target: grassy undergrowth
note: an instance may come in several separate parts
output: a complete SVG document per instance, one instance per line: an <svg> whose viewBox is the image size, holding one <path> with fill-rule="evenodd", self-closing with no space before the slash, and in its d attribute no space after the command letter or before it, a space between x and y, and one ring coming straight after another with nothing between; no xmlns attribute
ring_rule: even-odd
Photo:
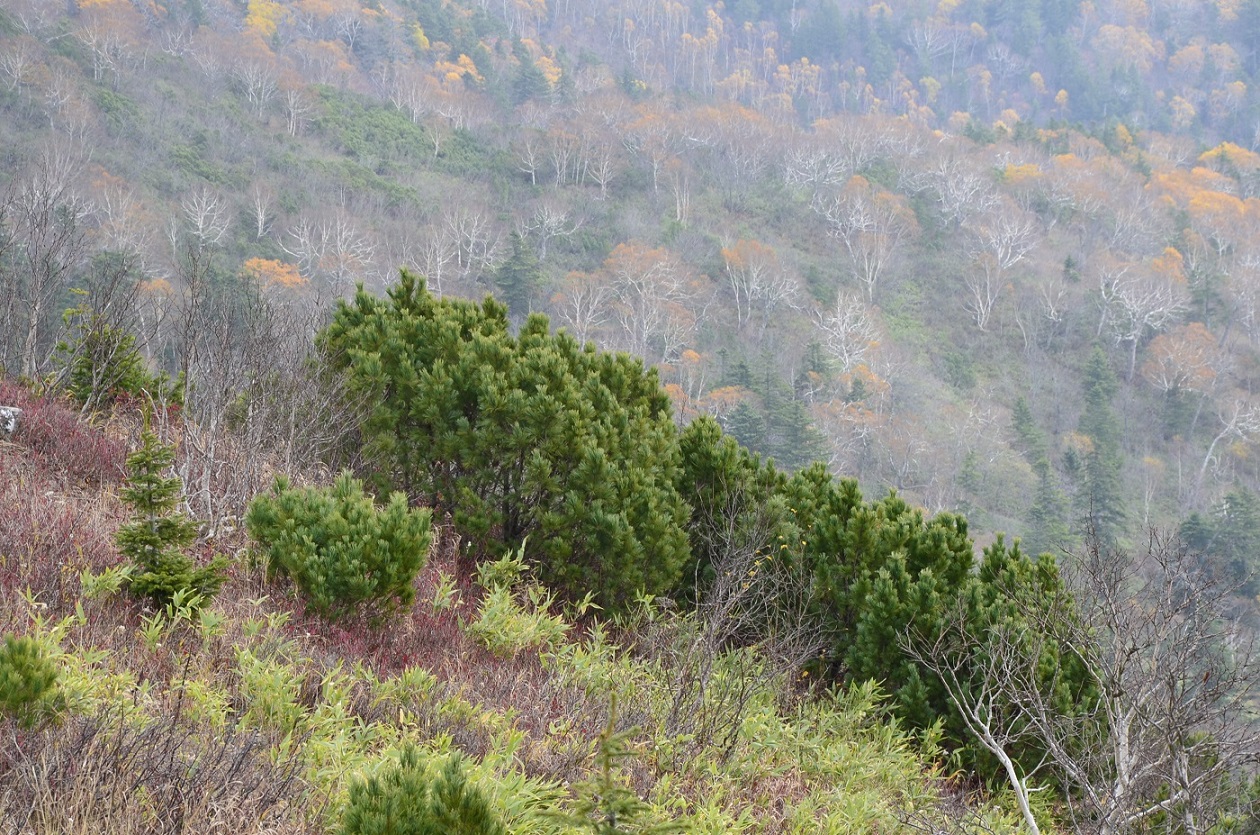
<svg viewBox="0 0 1260 835"><path fill-rule="evenodd" d="M512 562L476 575L458 560L459 541L441 529L410 608L381 628L362 620L331 625L309 614L285 584L268 582L239 531L199 545L198 561L230 557L229 580L215 601L199 610L176 601L160 610L120 592L113 535L127 515L118 498L122 457L139 432L123 419L101 431L62 414L58 405L25 399L31 420L0 451L0 633L33 637L56 664L63 707L57 719L29 727L11 717L0 719L0 831L23 833L323 833L336 831L352 783L395 763L400 752L414 746L436 772L455 751L465 757L469 781L485 794L511 834L578 832L561 812L574 808L573 787L592 777L597 740L610 724L629 733L629 751L616 776L650 806L646 823L674 821L697 833L894 832L935 824L955 831L960 813L950 806L931 740L914 739L887 720L875 685L833 694L815 694L800 680L762 684L756 653L738 649L715 659L702 692L679 718L676 689L691 617L642 601L634 615L615 624L556 610L548 593ZM1014 819L1003 813L969 813L974 825L1014 832ZM61 434L42 432L35 418L64 421ZM21 395L8 386L0 400Z"/></svg>

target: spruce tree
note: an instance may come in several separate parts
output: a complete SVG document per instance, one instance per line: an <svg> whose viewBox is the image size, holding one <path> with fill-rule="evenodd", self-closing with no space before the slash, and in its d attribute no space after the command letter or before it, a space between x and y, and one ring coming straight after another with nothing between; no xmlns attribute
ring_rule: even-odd
<svg viewBox="0 0 1260 835"><path fill-rule="evenodd" d="M1034 555L1046 552L1055 552L1069 541L1070 531L1067 525L1064 496L1055 483L1053 470L1047 458L1042 457L1032 466L1038 480L1033 503L1026 518L1028 526L1022 542L1025 551Z"/></svg>
<svg viewBox="0 0 1260 835"><path fill-rule="evenodd" d="M770 370L768 361L762 395L765 406L766 433L762 446L753 448L772 458L779 467L790 472L807 466L822 457L824 444L820 435L813 425L803 402L795 397L792 389L776 374Z"/></svg>
<svg viewBox="0 0 1260 835"><path fill-rule="evenodd" d="M542 276L540 264L532 248L518 232L513 231L510 236L511 252L507 258L496 270L494 278L502 299L507 304L510 315L522 319L528 314L533 297L542 283Z"/></svg>
<svg viewBox="0 0 1260 835"><path fill-rule="evenodd" d="M643 820L650 815L651 807L629 788L619 773L622 762L635 756L629 742L635 730L616 731L616 702L614 698L607 725L598 738L596 750L596 772L591 778L573 785L576 800L570 812L553 816L560 822L570 828L599 835L658 835L685 832L687 827L677 822L649 823Z"/></svg>
<svg viewBox="0 0 1260 835"><path fill-rule="evenodd" d="M750 450L758 450L763 447L766 436L766 424L758 410L749 403L745 401L738 404L726 419L726 429L738 444Z"/></svg>
<svg viewBox="0 0 1260 835"><path fill-rule="evenodd" d="M134 594L149 598L159 605L167 605L180 590L194 591L205 602L215 595L225 580L226 559L217 558L207 566L199 567L183 550L195 539L197 531L195 523L176 509L183 486L178 476L166 476L174 460L174 449L160 443L153 432L144 431L140 448L127 458L128 478L121 497L133 509L132 520L120 528L116 536L116 542L121 552L130 559L136 570L131 576L130 587Z"/></svg>
<svg viewBox="0 0 1260 835"><path fill-rule="evenodd" d="M1016 401L1012 410L1012 424L1017 440L1017 447L1027 462L1035 468L1038 462L1048 455L1048 451L1045 436L1037 426L1028 403L1025 397L1019 396Z"/></svg>
<svg viewBox="0 0 1260 835"><path fill-rule="evenodd" d="M1122 533L1126 516L1122 491L1122 472L1123 461L1120 443L1120 427L1112 407L1112 400L1119 385L1102 349L1096 347L1086 366L1083 382L1085 407L1077 430L1091 441L1083 462L1083 485L1078 494L1078 513L1084 525L1091 528L1106 541Z"/></svg>
<svg viewBox="0 0 1260 835"><path fill-rule="evenodd" d="M512 94L514 104L522 104L527 101L547 96L551 90L551 85L546 77L536 64L521 40L518 38L513 41L513 56L518 62L516 72L512 80Z"/></svg>
<svg viewBox="0 0 1260 835"><path fill-rule="evenodd" d="M1240 487L1231 490L1210 514L1195 512L1181 524L1179 534L1184 544L1224 571L1232 583L1237 584L1239 593L1250 598L1260 592L1260 497L1248 489Z"/></svg>
<svg viewBox="0 0 1260 835"><path fill-rule="evenodd" d="M810 340L801 361L801 367L794 382L794 392L799 399L810 401L817 396L832 382L835 372L834 364L827 354L818 340Z"/></svg>

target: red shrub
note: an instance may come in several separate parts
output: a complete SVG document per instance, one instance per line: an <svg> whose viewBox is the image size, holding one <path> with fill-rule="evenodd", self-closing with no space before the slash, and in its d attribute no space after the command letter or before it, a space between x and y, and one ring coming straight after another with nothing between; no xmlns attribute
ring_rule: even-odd
<svg viewBox="0 0 1260 835"><path fill-rule="evenodd" d="M18 406L22 412L13 442L30 449L50 468L62 476L69 483L99 485L118 482L125 476L126 445L109 437L80 418L77 412L54 400L33 397L26 389L6 381L0 381L0 405Z"/></svg>

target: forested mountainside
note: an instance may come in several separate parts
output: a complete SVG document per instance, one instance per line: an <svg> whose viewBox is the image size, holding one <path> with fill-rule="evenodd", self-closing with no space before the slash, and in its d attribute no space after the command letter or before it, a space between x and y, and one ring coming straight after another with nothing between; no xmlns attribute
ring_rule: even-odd
<svg viewBox="0 0 1260 835"><path fill-rule="evenodd" d="M228 286L256 286L288 338L310 333L328 303L360 282L381 290L407 265L443 295L499 294L517 316L540 309L580 338L635 352L661 368L682 419L710 412L743 443L792 469L817 458L875 490L892 487L931 509L966 509L979 529L1016 531L1037 551L1063 541L1091 506L1107 506L1119 533L1201 512L1206 545L1234 553L1257 511L1252 390L1258 264L1250 234L1260 159L1250 147L1253 5L942 4L938 9L823 5L515 4L304 2L5 2L0 18L5 190L4 367L27 376L52 370L73 287L110 275L138 285L122 310L152 364L187 375L194 412L222 414L224 396L260 379L243 340L219 339L211 350L192 317L230 319ZM1083 419L1087 391L1106 388L1104 426ZM1095 346L1105 351L1106 369L1089 365Z"/></svg>
<svg viewBox="0 0 1260 835"><path fill-rule="evenodd" d="M1260 159L1251 149L1254 4L1177 6L972 3L908 9L822 5L518 4L303 2L5 2L1 19L6 190L4 367L27 376L51 370L72 287L107 273L140 282L126 313L153 364L188 376L192 408L222 412L221 395L258 372L235 339L200 348L190 315L233 317L190 301L201 289L253 284L276 315L314 320L280 329L294 339L358 281L381 290L407 265L443 295L499 294L515 316L541 309L581 339L631 351L660 366L682 419L710 412L740 441L791 469L818 458L873 489L894 488L931 509L967 509L979 529L1017 531L1036 551L1060 543L1091 506L1107 506L1118 533L1200 512L1214 548L1239 514L1256 515L1252 386L1258 258L1250 240ZM1102 385L1103 421L1088 427L1083 404ZM1089 364L1095 346L1104 349L1107 369Z"/></svg>
<svg viewBox="0 0 1260 835"><path fill-rule="evenodd" d="M1260 264L1256 86L1260 4L955 3L899 9L886 5L305 0L0 0L0 406L15 406L0 443L0 696L0 821L20 832L103 831L205 831L245 816L261 831L389 833L395 817L448 832L452 814L477 833L995 831L1255 833L1258 663L1249 652L1260 566Z"/></svg>

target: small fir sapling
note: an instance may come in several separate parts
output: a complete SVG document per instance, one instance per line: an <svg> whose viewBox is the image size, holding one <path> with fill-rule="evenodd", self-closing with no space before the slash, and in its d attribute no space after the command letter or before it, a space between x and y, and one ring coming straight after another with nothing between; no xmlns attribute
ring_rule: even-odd
<svg viewBox="0 0 1260 835"><path fill-rule="evenodd" d="M575 801L570 812L553 815L558 822L581 831L588 831L598 835L662 835L687 832L689 828L681 822L645 823L651 807L629 788L618 773L621 762L634 756L629 740L635 730L616 731L616 701L615 696L610 709L608 724L598 738L595 752L597 771L592 777L574 785Z"/></svg>
<svg viewBox="0 0 1260 835"><path fill-rule="evenodd" d="M183 550L195 539L197 530L194 522L176 508L182 488L180 478L165 475L174 460L174 449L160 443L152 431L143 433L141 448L127 458L128 480L121 497L133 510L132 520L120 528L116 537L118 547L136 567L130 581L130 589L136 595L149 598L160 606L165 606L181 591L195 592L202 604L213 598L225 581L226 560L219 556L206 566L199 566Z"/></svg>

